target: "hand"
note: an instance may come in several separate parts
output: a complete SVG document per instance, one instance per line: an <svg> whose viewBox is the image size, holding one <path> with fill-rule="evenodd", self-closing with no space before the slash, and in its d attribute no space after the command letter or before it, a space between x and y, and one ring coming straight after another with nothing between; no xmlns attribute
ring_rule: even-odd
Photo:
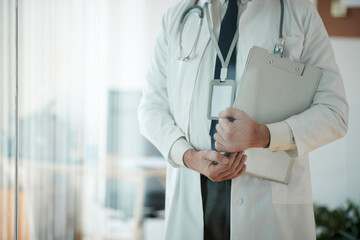
<svg viewBox="0 0 360 240"><path fill-rule="evenodd" d="M214 182L218 182L233 179L241 175L246 172L246 167L245 163L247 156L242 153L244 152L235 153L231 154L227 157L215 151L209 150L201 151L197 151L192 149L185 152L184 157L184 162L187 167L200 173L206 176ZM218 164L214 164L215 161Z"/></svg>
<svg viewBox="0 0 360 240"><path fill-rule="evenodd" d="M233 108L227 108L218 114L220 117L219 122L216 126L217 133L214 135L215 143L215 147L218 151L223 152L237 152L244 151L250 148L258 148L267 147L270 142L270 134L268 128L264 125L259 125L248 116L246 112ZM228 119L234 119L233 122Z"/></svg>

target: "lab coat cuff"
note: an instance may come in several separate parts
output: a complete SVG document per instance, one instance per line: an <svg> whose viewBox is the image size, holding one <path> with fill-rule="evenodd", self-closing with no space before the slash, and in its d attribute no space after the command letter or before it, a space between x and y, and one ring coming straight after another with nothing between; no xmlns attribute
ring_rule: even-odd
<svg viewBox="0 0 360 240"><path fill-rule="evenodd" d="M269 124L265 124L269 130L270 134L270 141L269 150L274 151L286 151L294 147L295 144L292 132L288 124L285 121L279 122Z"/></svg>
<svg viewBox="0 0 360 240"><path fill-rule="evenodd" d="M181 137L174 142L170 150L170 152L169 156L172 161L181 166L187 166L184 164L183 157L185 153L185 152L191 149L194 149L192 145L189 143L187 141L184 137Z"/></svg>

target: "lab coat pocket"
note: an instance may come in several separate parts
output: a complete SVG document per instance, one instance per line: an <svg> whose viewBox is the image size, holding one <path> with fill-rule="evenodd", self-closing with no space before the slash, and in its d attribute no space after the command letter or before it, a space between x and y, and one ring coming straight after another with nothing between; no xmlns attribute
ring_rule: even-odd
<svg viewBox="0 0 360 240"><path fill-rule="evenodd" d="M289 59L295 61L299 61L303 48L304 40L303 36L298 35L294 35L288 36L290 35L284 35L283 37L285 41L285 49L284 56Z"/></svg>
<svg viewBox="0 0 360 240"><path fill-rule="evenodd" d="M303 159L295 159L289 181L289 184L284 184L275 182L271 182L272 200L273 204L305 204L312 203L311 189L310 180L310 175L308 159L301 158Z"/></svg>

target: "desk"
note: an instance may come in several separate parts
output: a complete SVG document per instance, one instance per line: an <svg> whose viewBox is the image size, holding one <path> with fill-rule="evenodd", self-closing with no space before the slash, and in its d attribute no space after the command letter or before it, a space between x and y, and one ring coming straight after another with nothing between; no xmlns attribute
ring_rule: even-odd
<svg viewBox="0 0 360 240"><path fill-rule="evenodd" d="M103 201L99 206L102 213L102 221L106 222L106 226L102 231L102 235L107 239L142 239L143 235L142 226L143 209L145 197L145 184L148 178L152 177L156 177L165 188L166 176L166 161L162 158L135 158L137 159L121 158L108 156L105 162L101 166L98 173L103 180L102 181L105 187L102 195L106 197L107 200ZM123 201L130 198L133 204L131 218L122 219L119 214L125 209L126 213L130 209ZM125 198L120 200L120 205L109 205L109 198L116 201L123 196L127 196ZM129 193L129 186L131 190Z"/></svg>
<svg viewBox="0 0 360 240"><path fill-rule="evenodd" d="M34 239L47 232L51 234L71 232L77 233L77 239L141 239L142 229L141 227L146 177L157 177L165 187L166 171L166 161L162 158L147 158L133 159L108 156L97 161L97 164L72 164L35 161L31 159L20 159L19 172L20 198L20 225L22 232ZM105 207L99 199L105 197L106 191L103 184L107 179L122 180L129 180L137 183L136 196L132 224L134 228L134 234L126 238L110 234L104 230L118 227L118 222L112 220L118 216L119 211ZM0 158L0 167L4 168L7 173L9 180L14 179L13 172L14 167L13 163L4 166ZM9 192L2 190L0 196L0 206L4 205L1 200L4 200L11 205L12 201ZM6 227L6 231L12 231L0 222L0 234L3 227ZM26 216L22 206L26 206L28 210ZM51 213L52 219L44 220ZM62 219L65 221L55 221L55 219ZM14 220L6 219L10 222Z"/></svg>
<svg viewBox="0 0 360 240"><path fill-rule="evenodd" d="M145 177L157 177L165 188L166 182L166 167L167 163L165 159L161 157L149 157L147 158L130 159L112 158L108 158L107 172L107 176L118 176L121 174L127 175L135 172L140 173Z"/></svg>

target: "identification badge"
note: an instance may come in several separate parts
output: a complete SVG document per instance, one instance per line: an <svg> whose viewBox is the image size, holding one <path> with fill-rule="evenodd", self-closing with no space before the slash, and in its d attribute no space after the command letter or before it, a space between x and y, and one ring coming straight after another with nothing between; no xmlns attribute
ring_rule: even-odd
<svg viewBox="0 0 360 240"><path fill-rule="evenodd" d="M221 81L217 79L216 80L212 80L210 83L209 95L208 108L208 119L213 120L218 120L219 118L218 113L228 107L231 107L233 103L234 99L235 91L235 85L236 81L232 80Z"/></svg>

